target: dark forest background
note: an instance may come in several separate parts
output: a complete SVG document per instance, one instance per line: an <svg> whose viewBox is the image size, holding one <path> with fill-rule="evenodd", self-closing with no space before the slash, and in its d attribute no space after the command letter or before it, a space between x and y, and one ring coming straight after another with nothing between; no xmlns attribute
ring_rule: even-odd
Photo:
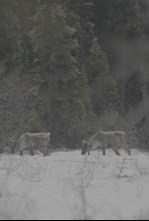
<svg viewBox="0 0 149 221"><path fill-rule="evenodd" d="M127 141L130 147L143 148L149 148L149 0L0 0L0 145L2 150L12 139L17 138L26 131L31 132L49 131L51 134L51 145L58 147L80 148L82 140L92 135L98 130L124 130L127 135Z"/></svg>

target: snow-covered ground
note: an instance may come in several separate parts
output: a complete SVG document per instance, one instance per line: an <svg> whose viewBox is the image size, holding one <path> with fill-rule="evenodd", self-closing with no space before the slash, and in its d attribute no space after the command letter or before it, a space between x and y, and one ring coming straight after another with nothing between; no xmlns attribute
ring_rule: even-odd
<svg viewBox="0 0 149 221"><path fill-rule="evenodd" d="M101 152L96 151L92 152L90 156L82 156L80 150L71 151L69 150L58 150L52 152L50 157L42 157L41 153L32 157L26 154L22 158L18 155L0 155L0 219L19 219L23 220L28 219L48 219L46 220L54 219L67 220L81 219L85 220L90 219L129 219L133 220L142 219L149 219L149 152L140 152L136 150L132 150L132 154L130 157L121 149L121 156L116 156L112 150L107 150L107 155L103 157Z"/></svg>

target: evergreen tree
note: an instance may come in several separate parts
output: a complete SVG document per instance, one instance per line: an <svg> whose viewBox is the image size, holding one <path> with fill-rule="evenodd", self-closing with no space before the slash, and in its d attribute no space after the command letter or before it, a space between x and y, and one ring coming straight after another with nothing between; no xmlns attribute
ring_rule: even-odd
<svg viewBox="0 0 149 221"><path fill-rule="evenodd" d="M14 73L15 69L30 79L36 97L31 107L36 110L32 120L31 111L29 109L27 114L31 116L28 124L28 128L33 131L46 130L50 130L54 144L59 142L64 144L68 143L72 146L78 146L82 139L97 130L100 126L102 116L116 111L120 119L118 123L109 129L126 127L130 113L133 109L143 103L144 111L140 111L143 115L134 118L133 129L135 128L137 132L147 130L149 121L148 98L149 79L148 74L148 39L149 35L148 22L148 13L149 5L148 0L71 0L64 1L60 0L32 0L28 1L20 0L0 0L0 63L4 65L10 73ZM148 140L149 135L148 130L144 135L144 140ZM44 104L44 108L39 106ZM120 126L119 122L124 122Z"/></svg>
<svg viewBox="0 0 149 221"><path fill-rule="evenodd" d="M75 121L72 126L71 121L75 118L81 119L84 113L86 104L86 94L87 92L86 79L85 75L80 72L77 66L76 60L72 53L74 49L78 47L78 41L73 37L75 32L75 28L69 26L66 22L66 15L59 1L53 1L41 1L38 9L33 19L35 25L31 33L32 39L34 46L34 50L36 57L36 73L39 73L40 77L43 81L43 89L45 92L45 97L46 119L48 123L47 129L49 129L56 137L60 134L64 133L64 131L69 130L67 134L67 131L63 139L67 137L70 130L76 130ZM73 135L73 131L72 132L71 138ZM76 122L76 124L81 122Z"/></svg>
<svg viewBox="0 0 149 221"><path fill-rule="evenodd" d="M104 35L115 35L119 37L133 39L142 35L143 28L142 17L138 17L139 12L138 8L141 3L141 1L131 0L110 0L112 1L104 0L105 1L99 0L94 0L94 10L93 8L95 26L97 31L99 35L104 32Z"/></svg>
<svg viewBox="0 0 149 221"><path fill-rule="evenodd" d="M100 44L96 41L95 41L92 46L91 48L89 60L88 65L88 76L89 82L91 89L91 100L93 108L93 110L98 116L108 110L113 109L114 109L114 104L117 99L117 90L116 85L112 76L109 71L109 65L108 60L105 54L101 49Z"/></svg>
<svg viewBox="0 0 149 221"><path fill-rule="evenodd" d="M6 64L7 68L8 68L10 65L12 69L12 66L17 65L17 58L19 57L20 49L20 42L19 21L15 11L16 3L18 3L14 0L14 1L5 0L1 0L0 3L0 47L0 61Z"/></svg>
<svg viewBox="0 0 149 221"><path fill-rule="evenodd" d="M38 5L38 1L36 0L25 1L23 0L15 0L16 2L16 13L19 20L20 26L19 25L20 38L20 42L21 50L20 57L19 61L21 66L24 71L28 71L30 72L33 67L34 69L34 58L33 47L32 43L31 38L29 35L29 34L32 29L33 24L32 19L36 11L36 9Z"/></svg>

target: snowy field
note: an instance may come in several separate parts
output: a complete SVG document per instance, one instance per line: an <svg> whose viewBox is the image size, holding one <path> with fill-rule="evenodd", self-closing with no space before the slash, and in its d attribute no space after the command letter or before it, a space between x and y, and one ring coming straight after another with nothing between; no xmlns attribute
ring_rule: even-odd
<svg viewBox="0 0 149 221"><path fill-rule="evenodd" d="M121 149L121 156L116 156L112 150L107 150L107 155L103 157L101 152L96 151L92 152L90 156L82 156L80 151L57 150L52 152L50 157L42 157L41 153L32 157L26 154L22 158L18 155L0 155L0 220L14 220L19 219L23 220L27 219L36 220L42 219L47 220L55 219L66 220L83 219L81 220L98 219L104 219L117 220L128 219L135 220L144 219L149 220L149 152L140 152L136 150L131 151L133 155L129 156Z"/></svg>

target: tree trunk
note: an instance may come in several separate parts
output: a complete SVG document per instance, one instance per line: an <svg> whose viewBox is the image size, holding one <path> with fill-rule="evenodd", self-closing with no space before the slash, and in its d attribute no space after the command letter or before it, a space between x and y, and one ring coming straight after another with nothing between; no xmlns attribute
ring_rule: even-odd
<svg viewBox="0 0 149 221"><path fill-rule="evenodd" d="M147 137L147 141L149 145L149 98L148 87L149 86L145 85L142 87L143 97L144 111L145 117L146 127Z"/></svg>
<svg viewBox="0 0 149 221"><path fill-rule="evenodd" d="M47 81L47 87L45 91L45 103L46 119L46 127L47 131L51 131L52 127L52 119L53 115L52 106L53 90L52 81L52 76L49 74L47 78L48 78Z"/></svg>

